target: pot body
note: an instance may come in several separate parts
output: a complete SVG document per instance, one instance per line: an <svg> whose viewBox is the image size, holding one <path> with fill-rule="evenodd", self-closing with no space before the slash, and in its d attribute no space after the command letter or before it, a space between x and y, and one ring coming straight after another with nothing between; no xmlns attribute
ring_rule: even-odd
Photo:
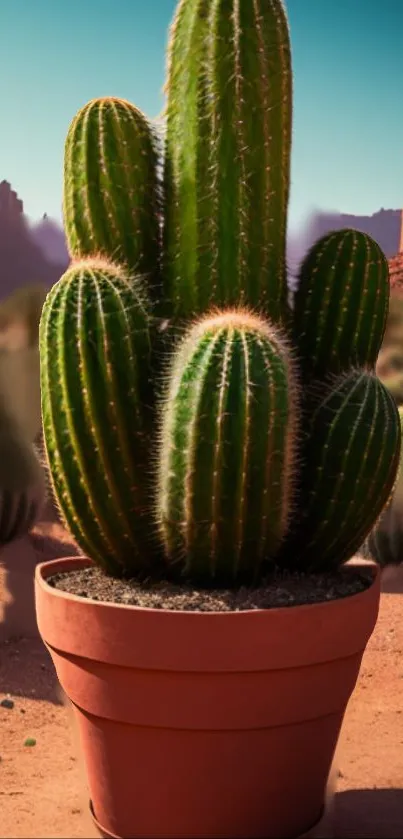
<svg viewBox="0 0 403 839"><path fill-rule="evenodd" d="M174 612L95 602L54 589L45 580L55 573L88 565L90 560L74 557L44 563L36 569L36 606L39 631L51 654L60 683L75 707L95 819L105 836L161 839L215 837L280 839L301 835L317 822L323 810L327 780L346 707L357 680L364 650L376 622L380 595L379 572L374 566L374 583L362 593L334 601L296 607L228 613Z"/></svg>

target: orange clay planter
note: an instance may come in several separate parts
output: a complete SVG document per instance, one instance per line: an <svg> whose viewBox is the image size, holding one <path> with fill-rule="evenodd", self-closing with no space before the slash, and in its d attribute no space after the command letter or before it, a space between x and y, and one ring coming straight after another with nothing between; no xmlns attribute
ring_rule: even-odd
<svg viewBox="0 0 403 839"><path fill-rule="evenodd" d="M374 583L362 593L329 602L278 609L220 613L175 612L96 602L56 590L45 582L50 575L91 564L89 560L75 557L43 563L36 568L36 606L39 631L51 654L62 687L74 705L79 726L94 817L104 837L226 837L247 839L295 837L309 830L322 816L327 779L346 707L357 680L363 653L376 623L380 591L379 570L374 567Z"/></svg>

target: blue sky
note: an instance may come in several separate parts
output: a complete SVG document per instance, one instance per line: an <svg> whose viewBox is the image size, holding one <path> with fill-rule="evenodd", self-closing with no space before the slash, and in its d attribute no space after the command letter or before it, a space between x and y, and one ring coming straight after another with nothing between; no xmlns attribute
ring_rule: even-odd
<svg viewBox="0 0 403 839"><path fill-rule="evenodd" d="M117 95L130 100L154 117L162 110L167 30L176 4L173 0L0 0L0 179L8 179L23 199L26 213L36 220L45 212L60 220L64 136L72 116L89 98L105 95ZM403 208L403 2L393 0L288 0L294 67L294 130L290 226L296 228L313 208L332 209L368 215L380 208Z"/></svg>

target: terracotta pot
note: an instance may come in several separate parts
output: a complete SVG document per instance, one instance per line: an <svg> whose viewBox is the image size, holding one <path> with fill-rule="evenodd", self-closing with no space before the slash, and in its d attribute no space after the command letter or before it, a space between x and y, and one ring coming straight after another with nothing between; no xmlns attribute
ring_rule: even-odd
<svg viewBox="0 0 403 839"><path fill-rule="evenodd" d="M327 780L347 703L356 683L364 649L376 623L380 591L379 571L374 569L374 582L365 592L332 602L297 607L227 613L174 612L95 602L54 589L45 580L51 575L89 565L89 560L75 557L43 563L36 568L36 606L39 631L51 654L62 687L75 706L94 815L105 837L226 837L248 839L294 837L309 830L321 817Z"/></svg>

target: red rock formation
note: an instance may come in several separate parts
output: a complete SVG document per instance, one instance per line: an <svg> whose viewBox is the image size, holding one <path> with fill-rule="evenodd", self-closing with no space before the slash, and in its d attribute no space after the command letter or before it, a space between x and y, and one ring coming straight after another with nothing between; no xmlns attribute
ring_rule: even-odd
<svg viewBox="0 0 403 839"><path fill-rule="evenodd" d="M0 186L0 300L6 298L17 289L30 285L43 285L48 289L57 281L66 268L66 264L56 264L47 259L41 248L34 241L28 226L24 213L23 203L7 181L1 181Z"/></svg>

